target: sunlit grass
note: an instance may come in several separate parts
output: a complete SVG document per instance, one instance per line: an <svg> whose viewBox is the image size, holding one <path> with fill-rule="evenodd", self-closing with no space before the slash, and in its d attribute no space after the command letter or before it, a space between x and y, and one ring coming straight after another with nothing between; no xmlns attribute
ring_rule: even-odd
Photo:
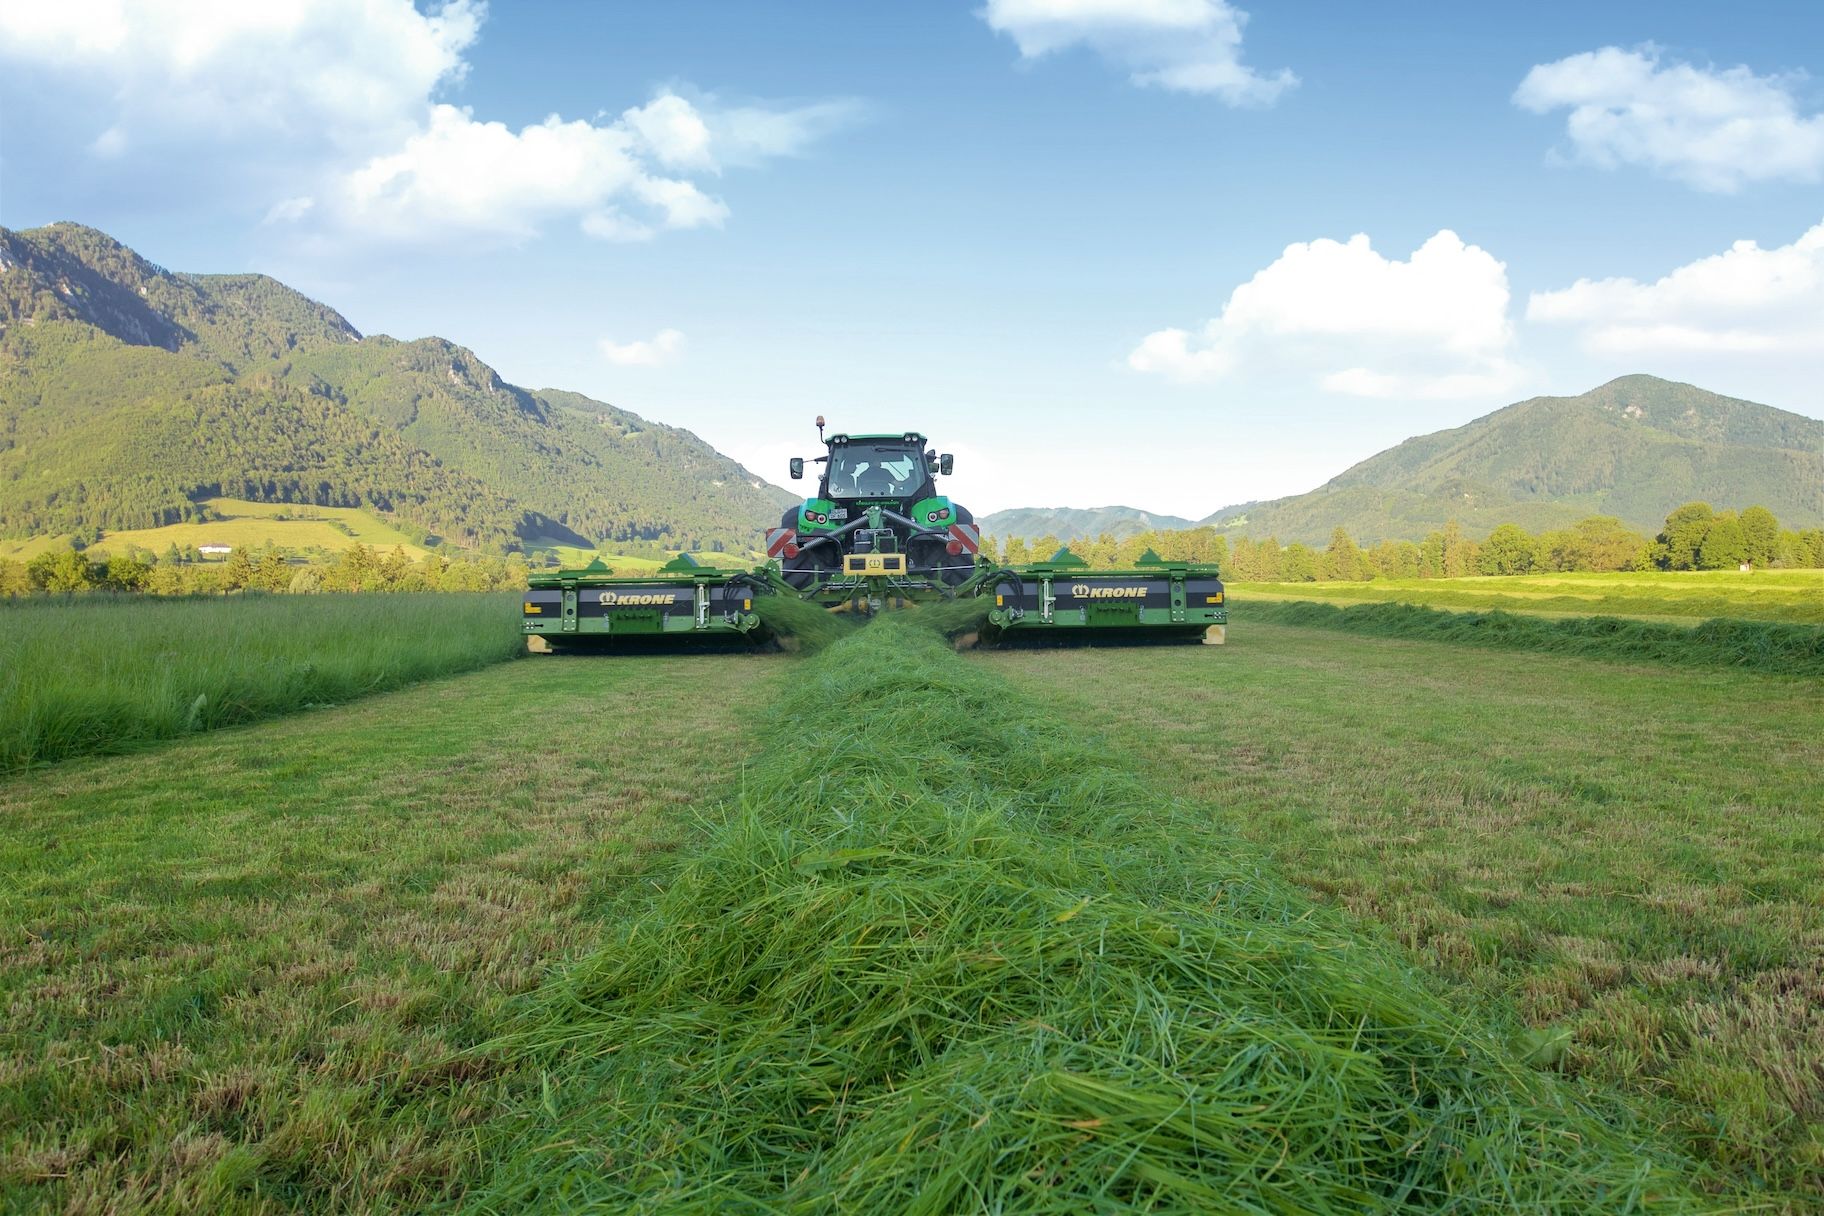
<svg viewBox="0 0 1824 1216"><path fill-rule="evenodd" d="M472 595L426 593L385 595L249 596L187 599L94 595L0 600L0 770L92 752L104 752L362 695L511 658L525 650L517 622L518 594Z"/></svg>
<svg viewBox="0 0 1824 1216"><path fill-rule="evenodd" d="M537 984L549 966L595 940L608 907L638 886L655 858L692 832L692 804L737 786L739 761L790 661L783 656L681 656L622 661L555 658L509 664L323 711L177 741L133 756L82 759L0 780L0 1212L420 1212L471 1182L479 1167L478 1131L539 1079L463 1053L499 1029L505 999Z"/></svg>
<svg viewBox="0 0 1824 1216"><path fill-rule="evenodd" d="M1633 572L1590 574L1571 573L1519 576L1484 576L1443 579L1378 580L1364 583L1231 583L1238 599L1294 599L1341 603L1397 602L1457 610L1492 610L1552 615L1676 618L1687 623L1722 617L1824 625L1824 570L1768 570L1749 572Z"/></svg>
<svg viewBox="0 0 1824 1216"><path fill-rule="evenodd" d="M1203 806L1216 823L1270 852L1272 865L1316 896L1381 927L1416 959L1496 1009L1512 1008L1541 1047L1589 1085L1621 1084L1690 1148L1750 1191L1767 1187L1775 1210L1807 1211L1824 1188L1824 826L1824 683L1718 669L1518 652L1264 624L1239 612L1226 647L1136 654L1118 650L979 655L977 659L1068 716L1094 726L1121 751Z"/></svg>

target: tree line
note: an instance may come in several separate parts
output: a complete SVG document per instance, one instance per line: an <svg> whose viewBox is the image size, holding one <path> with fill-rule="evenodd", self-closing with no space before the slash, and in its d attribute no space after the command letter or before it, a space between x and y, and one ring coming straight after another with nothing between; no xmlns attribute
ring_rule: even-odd
<svg viewBox="0 0 1824 1216"><path fill-rule="evenodd" d="M25 562L0 559L0 596L14 597L40 593L112 592L174 596L258 592L302 594L321 592L481 592L525 588L530 568L522 556L467 555L453 560L433 552L415 560L397 545L389 553L358 543L324 563L300 563L271 544L258 549L236 548L220 563L200 563L173 546L162 557L140 550L120 555L64 548L42 554Z"/></svg>
<svg viewBox="0 0 1824 1216"><path fill-rule="evenodd" d="M1633 570L1719 570L1740 568L1824 568L1824 528L1785 529L1765 506L1719 511L1706 502L1689 502L1671 511L1659 533L1650 537L1630 529L1614 516L1590 516L1566 528L1530 533L1514 524L1501 524L1480 540L1470 538L1454 520L1417 542L1386 540L1362 547L1339 525L1327 547L1280 543L1277 538L1230 537L1212 527L1152 531L1119 540L1109 533L1070 542L1071 552L1097 567L1131 567L1148 549L1167 559L1214 563L1234 582L1358 581L1565 572L1609 572ZM1065 544L1050 534L1030 544L1022 538L984 538L984 550L1006 565L1044 561Z"/></svg>

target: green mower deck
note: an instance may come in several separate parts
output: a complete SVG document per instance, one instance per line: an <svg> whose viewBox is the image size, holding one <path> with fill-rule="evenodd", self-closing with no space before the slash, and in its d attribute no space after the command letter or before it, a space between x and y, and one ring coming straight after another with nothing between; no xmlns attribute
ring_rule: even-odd
<svg viewBox="0 0 1824 1216"><path fill-rule="evenodd" d="M980 638L987 642L1031 640L1082 642L1197 639L1209 645L1224 642L1227 616L1222 583L1215 565L1168 561L1148 552L1131 569L1095 570L1065 549L1044 563L1005 567L981 562L972 578L956 587L908 573L902 561L853 561L853 568L804 588L788 583L776 561L749 570L701 566L685 554L646 576L616 576L598 561L587 568L534 574L525 597L522 631L544 649L631 649L656 643L761 643L770 636L754 606L757 596L795 597L837 612L876 613L919 604L993 597Z"/></svg>
<svg viewBox="0 0 1824 1216"><path fill-rule="evenodd" d="M1051 637L1071 641L1199 639L1206 644L1222 644L1226 639L1227 616L1224 590L1216 565L1167 561L1148 551L1131 569L1095 571L1065 548L1048 562L995 569L982 585L982 593L995 597L984 634L985 640Z"/></svg>
<svg viewBox="0 0 1824 1216"><path fill-rule="evenodd" d="M777 590L767 571L702 566L687 555L681 555L648 576L616 576L598 561L580 569L567 569L531 575L523 606L523 632L549 650L616 647L679 641L758 641L763 634L761 618L753 611L754 597Z"/></svg>

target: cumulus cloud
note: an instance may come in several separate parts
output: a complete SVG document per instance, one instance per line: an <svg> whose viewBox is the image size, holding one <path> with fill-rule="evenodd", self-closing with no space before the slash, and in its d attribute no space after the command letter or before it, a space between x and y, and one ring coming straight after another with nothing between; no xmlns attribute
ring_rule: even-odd
<svg viewBox="0 0 1824 1216"><path fill-rule="evenodd" d="M1288 69L1264 76L1241 63L1242 33L1248 15L1225 0L989 0L979 14L993 30L1011 36L1026 60L1082 45L1130 71L1134 84L1177 91L1213 94L1235 106L1269 106L1298 80Z"/></svg>
<svg viewBox="0 0 1824 1216"><path fill-rule="evenodd" d="M1517 376L1508 355L1514 336L1508 314L1510 294L1505 265L1480 247L1465 244L1453 231L1440 230L1403 262L1382 256L1362 233L1343 243L1327 239L1289 245L1278 259L1231 293L1220 315L1197 331L1166 329L1147 335L1127 358L1130 368L1183 381L1213 381L1250 366L1281 372L1297 369L1315 373L1324 389L1352 396L1453 398L1496 392L1510 386Z"/></svg>
<svg viewBox="0 0 1824 1216"><path fill-rule="evenodd" d="M268 223L300 225L338 237L397 242L528 239L556 220L574 221L586 234L607 240L642 240L662 230L720 226L729 209L698 180L798 152L858 115L853 102L831 101L788 107L725 104L713 94L667 89L616 116L566 120L558 115L516 129L435 97L467 75L466 54L487 15L482 0L451 0L422 12L409 0L293 0L280 4L211 4L185 0L66 0L58 5L0 5L0 59L55 73L118 113L91 146L97 157L117 158L144 139L185 142L193 163L209 150L273 189L259 202Z"/></svg>
<svg viewBox="0 0 1824 1216"><path fill-rule="evenodd" d="M63 71L117 100L121 139L134 133L177 128L218 135L287 133L355 142L392 135L414 120L432 91L465 75L463 53L476 39L486 11L480 0L455 0L421 13L410 0L316 0L288 3L202 3L195 0L60 0L56 3L0 5L0 58Z"/></svg>
<svg viewBox="0 0 1824 1216"><path fill-rule="evenodd" d="M623 123L598 125L582 120L566 122L555 116L515 132L502 123L477 121L467 108L434 105L425 128L410 135L400 147L335 178L328 201L344 225L396 241L433 240L449 235L480 234L523 240L556 216L577 216L587 233L612 239L643 239L658 226L678 229L721 224L728 210L687 180L654 176L641 158L635 137ZM616 199L636 204L650 217L650 222L625 218L611 207Z"/></svg>
<svg viewBox="0 0 1824 1216"><path fill-rule="evenodd" d="M683 356L686 345L685 335L675 329L667 328L658 332L653 338L620 343L604 338L598 344L603 356L614 365L633 367L659 367L675 363Z"/></svg>
<svg viewBox="0 0 1824 1216"><path fill-rule="evenodd" d="M1824 114L1804 112L1794 91L1803 76L1760 76L1743 65L1723 70L1664 60L1660 49L1650 44L1633 50L1608 47L1533 67L1514 94L1514 103L1537 114L1568 108L1567 131L1572 159L1605 168L1636 164L1704 191L1729 193L1751 182L1781 179L1815 183L1824 173Z"/></svg>
<svg viewBox="0 0 1824 1216"><path fill-rule="evenodd" d="M1724 252L1689 263L1648 284L1630 278L1582 279L1566 289L1531 294L1526 313L1529 322L1579 326L1583 345L1595 352L1620 354L1749 353L1824 353L1824 223L1819 223L1789 244L1766 250L1750 239L1737 242Z"/></svg>

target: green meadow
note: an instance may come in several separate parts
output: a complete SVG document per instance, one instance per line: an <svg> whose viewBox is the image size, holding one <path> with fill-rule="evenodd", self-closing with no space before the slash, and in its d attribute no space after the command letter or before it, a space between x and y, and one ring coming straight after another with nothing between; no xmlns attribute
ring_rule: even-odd
<svg viewBox="0 0 1824 1216"><path fill-rule="evenodd" d="M520 649L511 606L486 597L333 597L351 614L417 601L442 619L448 669L403 669L336 695L273 697L231 729L146 732L0 778L0 1210L30 1211L1541 1211L1815 1211L1824 1188L1824 820L1824 684L1774 671L1604 650L1568 653L1292 624L1239 603L1227 646L954 652L941 638L963 614L921 611L862 625L782 609L771 623L803 639L796 653L501 658ZM238 680L287 671L310 647L307 618L286 618L289 650L211 614L333 602L302 597L159 604L240 639ZM377 615L318 636L319 649L354 653L364 632L375 671L387 624ZM120 704L182 703L148 660ZM97 639L67 652L71 684L108 655ZM209 632L167 627L119 646ZM115 627L100 602L86 638Z"/></svg>
<svg viewBox="0 0 1824 1216"><path fill-rule="evenodd" d="M1737 618L1824 625L1824 570L1756 570L1746 574L1733 571L1661 571L1458 577L1446 579L1388 579L1362 583L1231 583L1231 588L1244 600L1305 600L1330 603L1403 603L1461 611L1501 611L1562 616L1612 616L1678 620L1688 624L1712 618Z"/></svg>
<svg viewBox="0 0 1824 1216"><path fill-rule="evenodd" d="M516 627L519 594L258 596L174 599L127 595L40 596L0 601L0 771L85 753L116 751L184 734L320 706L516 657L525 649Z"/></svg>

